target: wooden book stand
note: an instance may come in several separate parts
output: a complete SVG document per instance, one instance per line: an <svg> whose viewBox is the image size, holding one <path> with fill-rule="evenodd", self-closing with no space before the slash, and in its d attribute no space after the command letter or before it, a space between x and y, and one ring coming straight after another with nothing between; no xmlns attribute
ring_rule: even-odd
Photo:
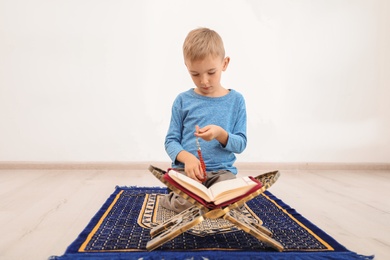
<svg viewBox="0 0 390 260"><path fill-rule="evenodd" d="M259 189L238 201L222 208L210 209L206 207L190 196L167 181L163 177L166 172L158 168L151 165L148 170L170 189L194 205L193 207L187 209L161 224L151 229L150 234L152 238L147 244L146 248L150 251L173 239L193 227L200 223L207 218L212 219L222 218L228 220L242 230L255 237L261 241L269 245L273 248L279 251L283 251L284 247L277 241L271 238L272 232L265 227L262 226L262 223L256 223L237 210L236 209L244 205L248 201L254 198L262 193L272 185L278 178L280 174L278 171L271 172L260 175L254 178L264 185Z"/></svg>

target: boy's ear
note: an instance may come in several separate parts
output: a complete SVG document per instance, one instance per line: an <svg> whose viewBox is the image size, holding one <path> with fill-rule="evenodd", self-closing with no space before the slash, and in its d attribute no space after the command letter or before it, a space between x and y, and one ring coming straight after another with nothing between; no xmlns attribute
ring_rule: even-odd
<svg viewBox="0 0 390 260"><path fill-rule="evenodd" d="M230 57L226 56L228 57L225 57L223 60L223 64L222 71L225 71L226 70L228 66L230 61Z"/></svg>

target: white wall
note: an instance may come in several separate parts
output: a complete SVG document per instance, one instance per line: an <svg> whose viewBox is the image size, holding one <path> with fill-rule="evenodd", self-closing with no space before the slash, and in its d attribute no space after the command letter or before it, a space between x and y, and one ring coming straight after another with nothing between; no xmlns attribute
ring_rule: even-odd
<svg viewBox="0 0 390 260"><path fill-rule="evenodd" d="M188 31L199 26L205 26L217 30L224 40L227 53L231 58L230 66L223 76L223 86L237 90L246 96L248 117L248 147L238 160L245 162L390 162L390 5L388 0L359 0L235 1L210 1L158 0L138 1L80 0L56 1L0 0L0 161L168 161L163 144L169 121L172 101L178 93L193 87L183 63L181 45Z"/></svg>

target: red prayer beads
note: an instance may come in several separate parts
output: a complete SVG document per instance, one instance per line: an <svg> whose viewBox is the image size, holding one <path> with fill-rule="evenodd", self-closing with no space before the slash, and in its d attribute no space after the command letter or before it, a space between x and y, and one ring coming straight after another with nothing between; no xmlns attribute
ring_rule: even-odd
<svg viewBox="0 0 390 260"><path fill-rule="evenodd" d="M200 144L198 140L198 136L196 139L197 149L198 147L197 151L203 173L203 178L199 181L205 182L207 178L206 170L206 166L203 159L201 149Z"/></svg>

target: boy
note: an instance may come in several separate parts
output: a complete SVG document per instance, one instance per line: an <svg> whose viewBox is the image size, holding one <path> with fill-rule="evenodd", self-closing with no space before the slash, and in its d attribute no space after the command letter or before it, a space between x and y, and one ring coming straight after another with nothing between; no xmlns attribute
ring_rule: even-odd
<svg viewBox="0 0 390 260"><path fill-rule="evenodd" d="M171 121L165 141L165 148L172 161L172 168L181 169L182 173L201 183L203 175L202 167L197 154L196 138L199 138L202 154L206 167L207 180L203 183L207 188L217 182L234 178L238 171L233 165L236 159L235 153L240 153L246 148L246 111L244 97L236 91L222 87L220 81L222 72L226 70L230 61L230 57L225 57L225 51L221 37L214 31L207 28L200 28L190 31L183 44L183 52L185 64L196 87L178 95L173 103ZM191 204L176 194L172 192L160 200L163 206L178 213L192 206Z"/></svg>

